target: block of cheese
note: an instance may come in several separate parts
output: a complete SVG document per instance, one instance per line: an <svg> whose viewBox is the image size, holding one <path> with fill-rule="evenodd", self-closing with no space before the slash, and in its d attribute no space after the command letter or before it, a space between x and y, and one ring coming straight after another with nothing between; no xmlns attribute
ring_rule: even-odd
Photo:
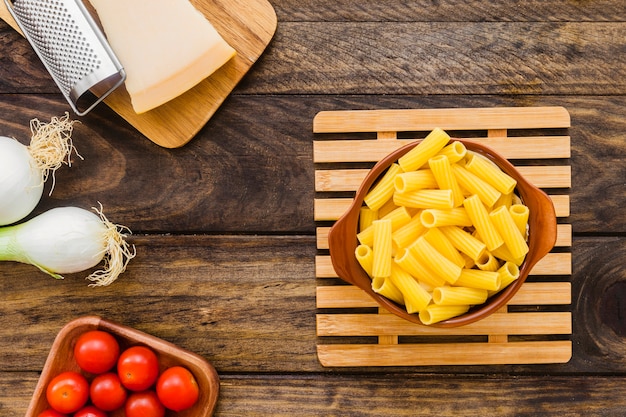
<svg viewBox="0 0 626 417"><path fill-rule="evenodd" d="M150 110L165 103L187 91L212 74L232 58L237 53L220 35L209 21L187 0L90 0L97 13L108 41L124 68L127 76L125 86L130 96L133 109L139 114Z"/></svg>

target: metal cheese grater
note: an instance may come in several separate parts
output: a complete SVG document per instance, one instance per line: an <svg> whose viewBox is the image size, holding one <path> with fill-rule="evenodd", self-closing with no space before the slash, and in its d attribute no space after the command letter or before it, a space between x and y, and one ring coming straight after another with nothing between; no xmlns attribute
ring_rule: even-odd
<svg viewBox="0 0 626 417"><path fill-rule="evenodd" d="M75 112L82 116L91 110L109 94L124 82L126 75L120 63L108 44L103 34L81 0L4 0L10 12L35 51Z"/></svg>

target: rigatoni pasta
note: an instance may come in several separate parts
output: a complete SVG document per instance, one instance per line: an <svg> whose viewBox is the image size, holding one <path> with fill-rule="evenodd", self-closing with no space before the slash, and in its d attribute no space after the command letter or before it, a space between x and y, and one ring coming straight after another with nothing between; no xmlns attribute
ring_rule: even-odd
<svg viewBox="0 0 626 417"><path fill-rule="evenodd" d="M527 254L529 249L524 237L518 228L506 207L503 206L489 213L489 215L496 229L503 238L504 243L513 257L513 258L518 259L523 257Z"/></svg>
<svg viewBox="0 0 626 417"><path fill-rule="evenodd" d="M490 184L499 191L504 194L509 194L513 192L517 183L516 180L505 173L491 161L473 152L468 152L465 167L471 172L486 182Z"/></svg>
<svg viewBox="0 0 626 417"><path fill-rule="evenodd" d="M360 243L355 252L358 262L372 279L372 289L399 304L404 305L409 314L418 314L423 324L432 324L466 313L471 306L484 303L490 296L500 291L519 277L519 268L527 252L528 209L514 192L516 181L483 156L467 150L461 142L452 141L442 129L435 129L423 140L394 163L366 195L363 223L357 234Z"/></svg>
<svg viewBox="0 0 626 417"><path fill-rule="evenodd" d="M365 204L372 210L376 211L382 207L390 198L393 194L395 177L401 170L398 164L394 163L390 167L385 174L380 180L368 193L364 198Z"/></svg>
<svg viewBox="0 0 626 417"><path fill-rule="evenodd" d="M374 277L372 280L372 290L377 293L399 304L406 304L403 292L393 283L390 277Z"/></svg>
<svg viewBox="0 0 626 417"><path fill-rule="evenodd" d="M373 249L372 272L372 277L387 277L391 275L391 267L392 245L391 239L392 231L392 224L390 219L383 220L375 220L373 223Z"/></svg>
<svg viewBox="0 0 626 417"><path fill-rule="evenodd" d="M464 198L463 193L454 174L448 158L446 155L437 155L428 161L428 163L439 188L446 190L451 190L453 197L453 206L457 207L461 205Z"/></svg>
<svg viewBox="0 0 626 417"><path fill-rule="evenodd" d="M489 213L476 194L475 194L465 199L463 204L469 217L470 217L476 231L486 245L487 249L491 251L503 245L504 241L493 224L489 217Z"/></svg>
<svg viewBox="0 0 626 417"><path fill-rule="evenodd" d="M431 170L427 169L421 169L423 170L404 172L396 175L394 186L396 192L403 193L420 189L432 189L437 187L438 185Z"/></svg>
<svg viewBox="0 0 626 417"><path fill-rule="evenodd" d="M458 316L467 312L471 306L467 305L441 305L431 304L419 313L420 321L424 324L429 325Z"/></svg>
<svg viewBox="0 0 626 417"><path fill-rule="evenodd" d="M432 132L415 147L398 159L398 163L404 172L414 171L420 168L427 163L429 159L436 155L447 145L450 140L449 135L440 128L435 128Z"/></svg>

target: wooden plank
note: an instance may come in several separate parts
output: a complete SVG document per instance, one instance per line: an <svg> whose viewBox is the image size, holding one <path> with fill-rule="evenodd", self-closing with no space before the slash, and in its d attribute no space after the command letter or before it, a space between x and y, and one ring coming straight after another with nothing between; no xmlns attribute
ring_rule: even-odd
<svg viewBox="0 0 626 417"><path fill-rule="evenodd" d="M413 22L452 22L456 23L477 22L590 22L621 22L626 20L626 11L621 3L610 0L597 0L592 3L582 3L565 0L525 0L523 4L515 3L486 2L479 0L433 2L422 0L408 2L404 0L387 0L383 3L379 2L368 2L366 7L351 0L308 0L305 7L296 0L280 1L279 19L287 22L300 21L323 22L387 22L391 25L402 26L402 23Z"/></svg>
<svg viewBox="0 0 626 417"><path fill-rule="evenodd" d="M537 263L530 272L531 275L571 275L571 253L549 253ZM326 255L318 255L315 259L316 276L320 278L336 278L337 275L332 266L330 256Z"/></svg>
<svg viewBox="0 0 626 417"><path fill-rule="evenodd" d="M333 373L310 374L301 372L290 374L253 373L245 374L238 372L221 374L220 399L214 417L237 416L289 416L312 417L318 416L401 417L422 417L436 415L440 417L499 416L514 416L577 417L583 415L591 417L623 416L626 405L626 378L621 374L582 375L563 372L561 367L545 367L529 367L527 372L499 367L492 371L467 367L439 372L407 373L402 369L394 373L366 372L346 369ZM0 401L4 417L24 417L30 396L38 378L37 371L0 372Z"/></svg>
<svg viewBox="0 0 626 417"><path fill-rule="evenodd" d="M441 328L433 326L423 326L415 324L391 314L317 314L317 336L380 336L399 335L403 336L482 335L500 334L509 335L527 335L570 334L572 330L571 314L567 312L526 312L520 313L493 314L482 320L468 325L451 328Z"/></svg>
<svg viewBox="0 0 626 417"><path fill-rule="evenodd" d="M464 365L469 364L482 365L495 364L566 363L571 359L572 345L571 341L535 341L533 342L499 343L469 343L429 344L368 345L360 344L318 344L317 348L319 361L325 366L347 367L360 366L411 366L434 365Z"/></svg>
<svg viewBox="0 0 626 417"><path fill-rule="evenodd" d="M353 200L350 198L316 198L314 201L314 221L334 221L340 218L348 209ZM554 205L557 217L568 217L570 212L569 195L550 195Z"/></svg>
<svg viewBox="0 0 626 417"><path fill-rule="evenodd" d="M339 169L335 170L315 170L315 191L321 192L356 191L369 171L368 169ZM571 188L571 166L517 166L518 172L538 188Z"/></svg>
<svg viewBox="0 0 626 417"><path fill-rule="evenodd" d="M568 247L572 245L572 228L571 224L557 224L557 239L555 245L557 247ZM323 250L328 249L328 233L331 227L317 227L316 232L316 238L317 248Z"/></svg>
<svg viewBox="0 0 626 417"><path fill-rule="evenodd" d="M414 139L384 140L351 140L314 140L314 162L319 163L348 162L372 162L377 161L402 146L414 141ZM534 159L557 158L567 158L571 156L569 136L546 136L544 137L528 137L486 138L482 137L468 138L479 141L490 147L508 159ZM455 132L449 132L452 136Z"/></svg>
<svg viewBox="0 0 626 417"><path fill-rule="evenodd" d="M571 283L567 282L526 282L509 302L508 305L566 305L571 303ZM319 285L316 289L317 308L323 309L336 308L362 308L377 307L378 305L374 300L358 287L351 285L339 285L327 286Z"/></svg>
<svg viewBox="0 0 626 417"><path fill-rule="evenodd" d="M481 108L427 109L375 110L333 111L324 111L317 114L313 121L313 132L318 133L359 132L381 132L428 131L436 127L448 130L520 129L557 128L565 128L570 126L570 115L564 107L522 107L516 108L496 107Z"/></svg>

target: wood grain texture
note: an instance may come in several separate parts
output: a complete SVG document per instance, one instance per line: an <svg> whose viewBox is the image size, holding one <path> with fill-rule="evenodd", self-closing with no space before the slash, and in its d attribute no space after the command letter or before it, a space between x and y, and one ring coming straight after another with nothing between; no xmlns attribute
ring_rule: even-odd
<svg viewBox="0 0 626 417"><path fill-rule="evenodd" d="M570 22L592 22L623 21L626 15L626 11L620 4L610 0L587 2L576 2L565 0L552 0L548 1L534 0L516 0L505 3L493 2L453 0L438 1L418 0L408 3L402 0L393 0L382 2L355 3L350 0L309 0L304 8L299 0L275 0L273 3L280 21L353 22L373 21L378 22L493 22L555 22L559 21Z"/></svg>
<svg viewBox="0 0 626 417"><path fill-rule="evenodd" d="M59 205L73 203L88 208L101 201L112 218L138 232L168 231L191 232L240 232L246 230L280 232L313 233L314 170L312 160L312 118L319 109L431 107L502 105L564 105L572 115L571 139L572 159L571 219L575 233L626 233L626 217L612 214L626 205L626 191L622 186L626 171L623 161L626 157L626 123L623 117L624 97L522 97L513 98L490 96L422 97L389 96L381 97L358 96L324 97L256 97L238 96L230 98L228 103L201 132L199 136L183 148L171 151L155 147L108 109L99 109L76 125L75 144L85 161L76 159L71 168L64 167L57 172L57 183L53 194L41 201L38 211ZM26 142L30 134L28 124L31 117L45 120L66 110L61 96L3 95L0 104L4 116L0 123L2 133ZM168 179L174 173L182 180L174 186ZM239 214L254 208L260 212L249 217ZM149 172L152 180L144 181L143 172ZM603 169L604 165L613 167L610 171ZM604 198L609 190L612 198Z"/></svg>
<svg viewBox="0 0 626 417"><path fill-rule="evenodd" d="M56 188L50 197L46 194L36 211L62 205L94 206L101 200L110 219L132 228L139 255L111 288L90 289L79 273L59 283L27 265L0 263L0 416L23 417L55 334L70 320L84 314L99 314L145 331L200 354L215 365L222 380L217 415L346 415L351 416L488 415L496 409L499 415L623 416L626 367L624 357L626 283L623 256L626 251L626 188L625 54L626 12L621 1L540 0L501 2L470 0L360 2L344 0L272 0L280 24L272 43L199 134L181 149L167 150L154 145L104 105L76 125L75 144L84 158L58 171ZM314 176L312 119L321 110L396 109L512 106L564 106L571 115L571 127L553 133L571 137L572 188L568 221L572 226L572 359L566 364L345 368L329 370L320 366L316 351L316 225L313 219ZM29 119L62 115L69 108L25 41L8 25L0 21L0 133L27 142ZM371 342L371 336L353 336L361 343ZM560 310L546 304L537 310ZM349 197L350 191L338 191L339 197Z"/></svg>
<svg viewBox="0 0 626 417"><path fill-rule="evenodd" d="M0 372L36 371L41 369L55 335L69 319L88 314L96 314L152 334L198 354L211 362L220 373L254 373L327 372L319 364L315 350L316 282L314 268L315 240L313 236L274 237L228 236L169 236L151 235L133 237L139 253L125 274L109 288L88 288L83 274L68 275L64 281L57 281L37 271L34 267L8 262L0 263L0 359ZM615 309L614 291L622 280L623 264L620 257L626 247L625 238L578 238L574 240L571 308L573 317L573 357L568 364L537 367L530 365L483 367L420 367L420 372L433 373L515 372L523 374L550 373L556 374L579 373L593 375L599 372L626 373L623 357L623 322L618 314L605 310L611 300ZM403 372L411 372L414 368L398 368Z"/></svg>
<svg viewBox="0 0 626 417"><path fill-rule="evenodd" d="M507 94L550 94L618 94L625 89L626 70L623 40L626 34L622 24L610 22L588 23L552 22L475 22L463 24L443 22L386 24L375 22L351 23L285 22L276 32L269 50L255 65L255 70L235 89L235 93L262 94ZM9 46L22 52L5 57L10 64L25 63L27 69L38 71L34 80L10 77L0 80L0 91L7 91L11 86L22 91L32 83L49 77L25 41L17 35L0 38L0 46L4 51L6 43L18 42L19 46ZM609 72L604 65L607 60L616 61ZM54 91L54 83L44 84L48 92ZM0 22L7 31L7 24Z"/></svg>
<svg viewBox="0 0 626 417"><path fill-rule="evenodd" d="M501 375L492 375L483 378L439 376L416 374L407 375L389 374L370 378L359 374L346 376L294 375L280 376L264 375L254 376L228 375L221 377L221 390L215 416L318 416L377 417L382 415L394 417L427 417L435 414L446 417L489 415L497 408L499 416L511 416L529 415L577 417L584 411L584 415L592 417L618 417L623 415L626 403L621 394L626 388L626 379L622 376L599 376L591 378L582 376L535 376L525 377ZM31 391L29 385L34 384L37 378L36 372L0 373L0 409L5 417L23 417L27 405L20 398L28 397ZM454 398L447 397L452 388L455 392Z"/></svg>
<svg viewBox="0 0 626 417"><path fill-rule="evenodd" d="M528 94L539 95L570 94L618 94L624 91L626 70L623 40L626 34L623 24L610 22L604 23L485 22L460 24L447 22L386 24L377 22L345 23L289 22L281 25L273 42L273 48L280 53L266 55L240 91L248 93L319 94ZM612 65L610 72L606 68L606 59L616 60L622 64Z"/></svg>

